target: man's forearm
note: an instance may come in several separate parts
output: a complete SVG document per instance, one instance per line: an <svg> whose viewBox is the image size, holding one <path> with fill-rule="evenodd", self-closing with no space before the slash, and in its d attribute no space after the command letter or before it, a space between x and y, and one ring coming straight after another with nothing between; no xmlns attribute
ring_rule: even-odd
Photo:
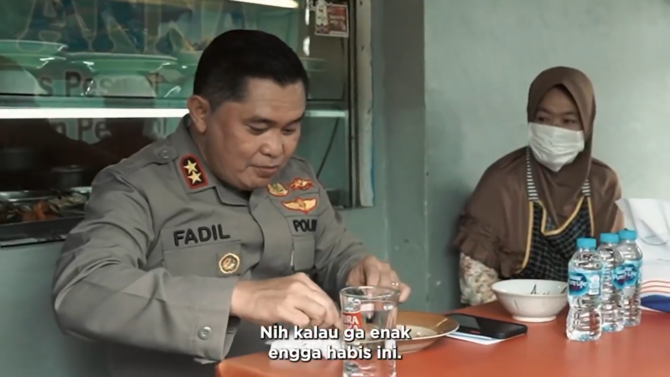
<svg viewBox="0 0 670 377"><path fill-rule="evenodd" d="M214 360L222 360L234 336L229 330L236 327L236 321L229 321L230 298L234 281L193 276L173 277L161 269L154 269L147 272L123 265L110 265L93 270L89 269L85 276L70 274L61 274L59 287L68 286L55 292L54 305L57 320L62 330L92 339L113 342L118 342L137 347L187 355ZM74 266L65 271L74 272Z"/></svg>

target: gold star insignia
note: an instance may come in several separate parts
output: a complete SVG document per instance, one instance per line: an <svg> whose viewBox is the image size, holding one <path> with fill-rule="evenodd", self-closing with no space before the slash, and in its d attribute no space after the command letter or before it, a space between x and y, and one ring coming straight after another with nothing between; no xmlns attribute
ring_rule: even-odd
<svg viewBox="0 0 670 377"><path fill-rule="evenodd" d="M197 182L201 182L201 174L197 172L193 171L188 177L191 181L192 184L194 184Z"/></svg>
<svg viewBox="0 0 670 377"><path fill-rule="evenodd" d="M188 154L181 157L177 166L184 180L184 182L189 190L194 190L208 185L208 177L197 157L192 154Z"/></svg>
<svg viewBox="0 0 670 377"><path fill-rule="evenodd" d="M187 169L187 173L190 174L197 172L197 165L196 163L192 161L187 161L189 162L185 165L184 166L185 169Z"/></svg>

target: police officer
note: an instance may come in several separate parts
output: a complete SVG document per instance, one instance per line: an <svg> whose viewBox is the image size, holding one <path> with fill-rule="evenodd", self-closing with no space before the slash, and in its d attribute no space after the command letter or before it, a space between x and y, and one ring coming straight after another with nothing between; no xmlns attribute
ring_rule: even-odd
<svg viewBox="0 0 670 377"><path fill-rule="evenodd" d="M95 180L85 219L71 232L64 245L54 278L53 299L57 322L66 333L109 343L111 376L214 376L214 361L267 349L260 337L259 325L278 323L329 327L340 323L334 302L344 285L380 285L400 288L402 302L409 296L409 289L388 265L367 254L366 249L349 234L308 163L292 155L299 140L301 123L305 113L308 77L297 55L281 40L264 32L237 30L221 34L203 52L194 80L194 93L187 101L189 112L173 135L100 172Z"/></svg>

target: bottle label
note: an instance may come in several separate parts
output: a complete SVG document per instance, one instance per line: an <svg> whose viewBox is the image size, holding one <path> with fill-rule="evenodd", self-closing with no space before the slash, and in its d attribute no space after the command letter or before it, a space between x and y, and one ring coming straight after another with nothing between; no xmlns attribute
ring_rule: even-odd
<svg viewBox="0 0 670 377"><path fill-rule="evenodd" d="M624 286L627 287L636 286L640 278L640 271L641 261L631 260L625 262L622 266L625 276L625 281Z"/></svg>
<svg viewBox="0 0 670 377"><path fill-rule="evenodd" d="M586 295L600 295L601 285L602 271L596 271L580 269L574 269L569 271L568 284L569 287L568 292L570 296L575 297Z"/></svg>
<svg viewBox="0 0 670 377"><path fill-rule="evenodd" d="M626 270L623 264L615 267L612 271L612 284L615 289L620 290L624 289L626 286L626 275L627 277Z"/></svg>

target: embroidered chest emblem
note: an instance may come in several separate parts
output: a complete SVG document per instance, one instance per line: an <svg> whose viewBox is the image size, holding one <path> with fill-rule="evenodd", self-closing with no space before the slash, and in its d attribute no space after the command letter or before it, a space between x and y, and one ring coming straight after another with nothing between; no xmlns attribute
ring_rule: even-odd
<svg viewBox="0 0 670 377"><path fill-rule="evenodd" d="M288 195L289 191L280 183L274 183L267 186L267 189L270 195L277 197L283 197Z"/></svg>
<svg viewBox="0 0 670 377"><path fill-rule="evenodd" d="M283 201L282 205L289 210L301 212L305 214L309 213L316 208L319 200L315 197L313 198L297 198L293 200L287 201Z"/></svg>
<svg viewBox="0 0 670 377"><path fill-rule="evenodd" d="M304 191L314 187L314 185L312 181L307 179L297 178L295 178L289 185L290 188L296 190L300 190Z"/></svg>

